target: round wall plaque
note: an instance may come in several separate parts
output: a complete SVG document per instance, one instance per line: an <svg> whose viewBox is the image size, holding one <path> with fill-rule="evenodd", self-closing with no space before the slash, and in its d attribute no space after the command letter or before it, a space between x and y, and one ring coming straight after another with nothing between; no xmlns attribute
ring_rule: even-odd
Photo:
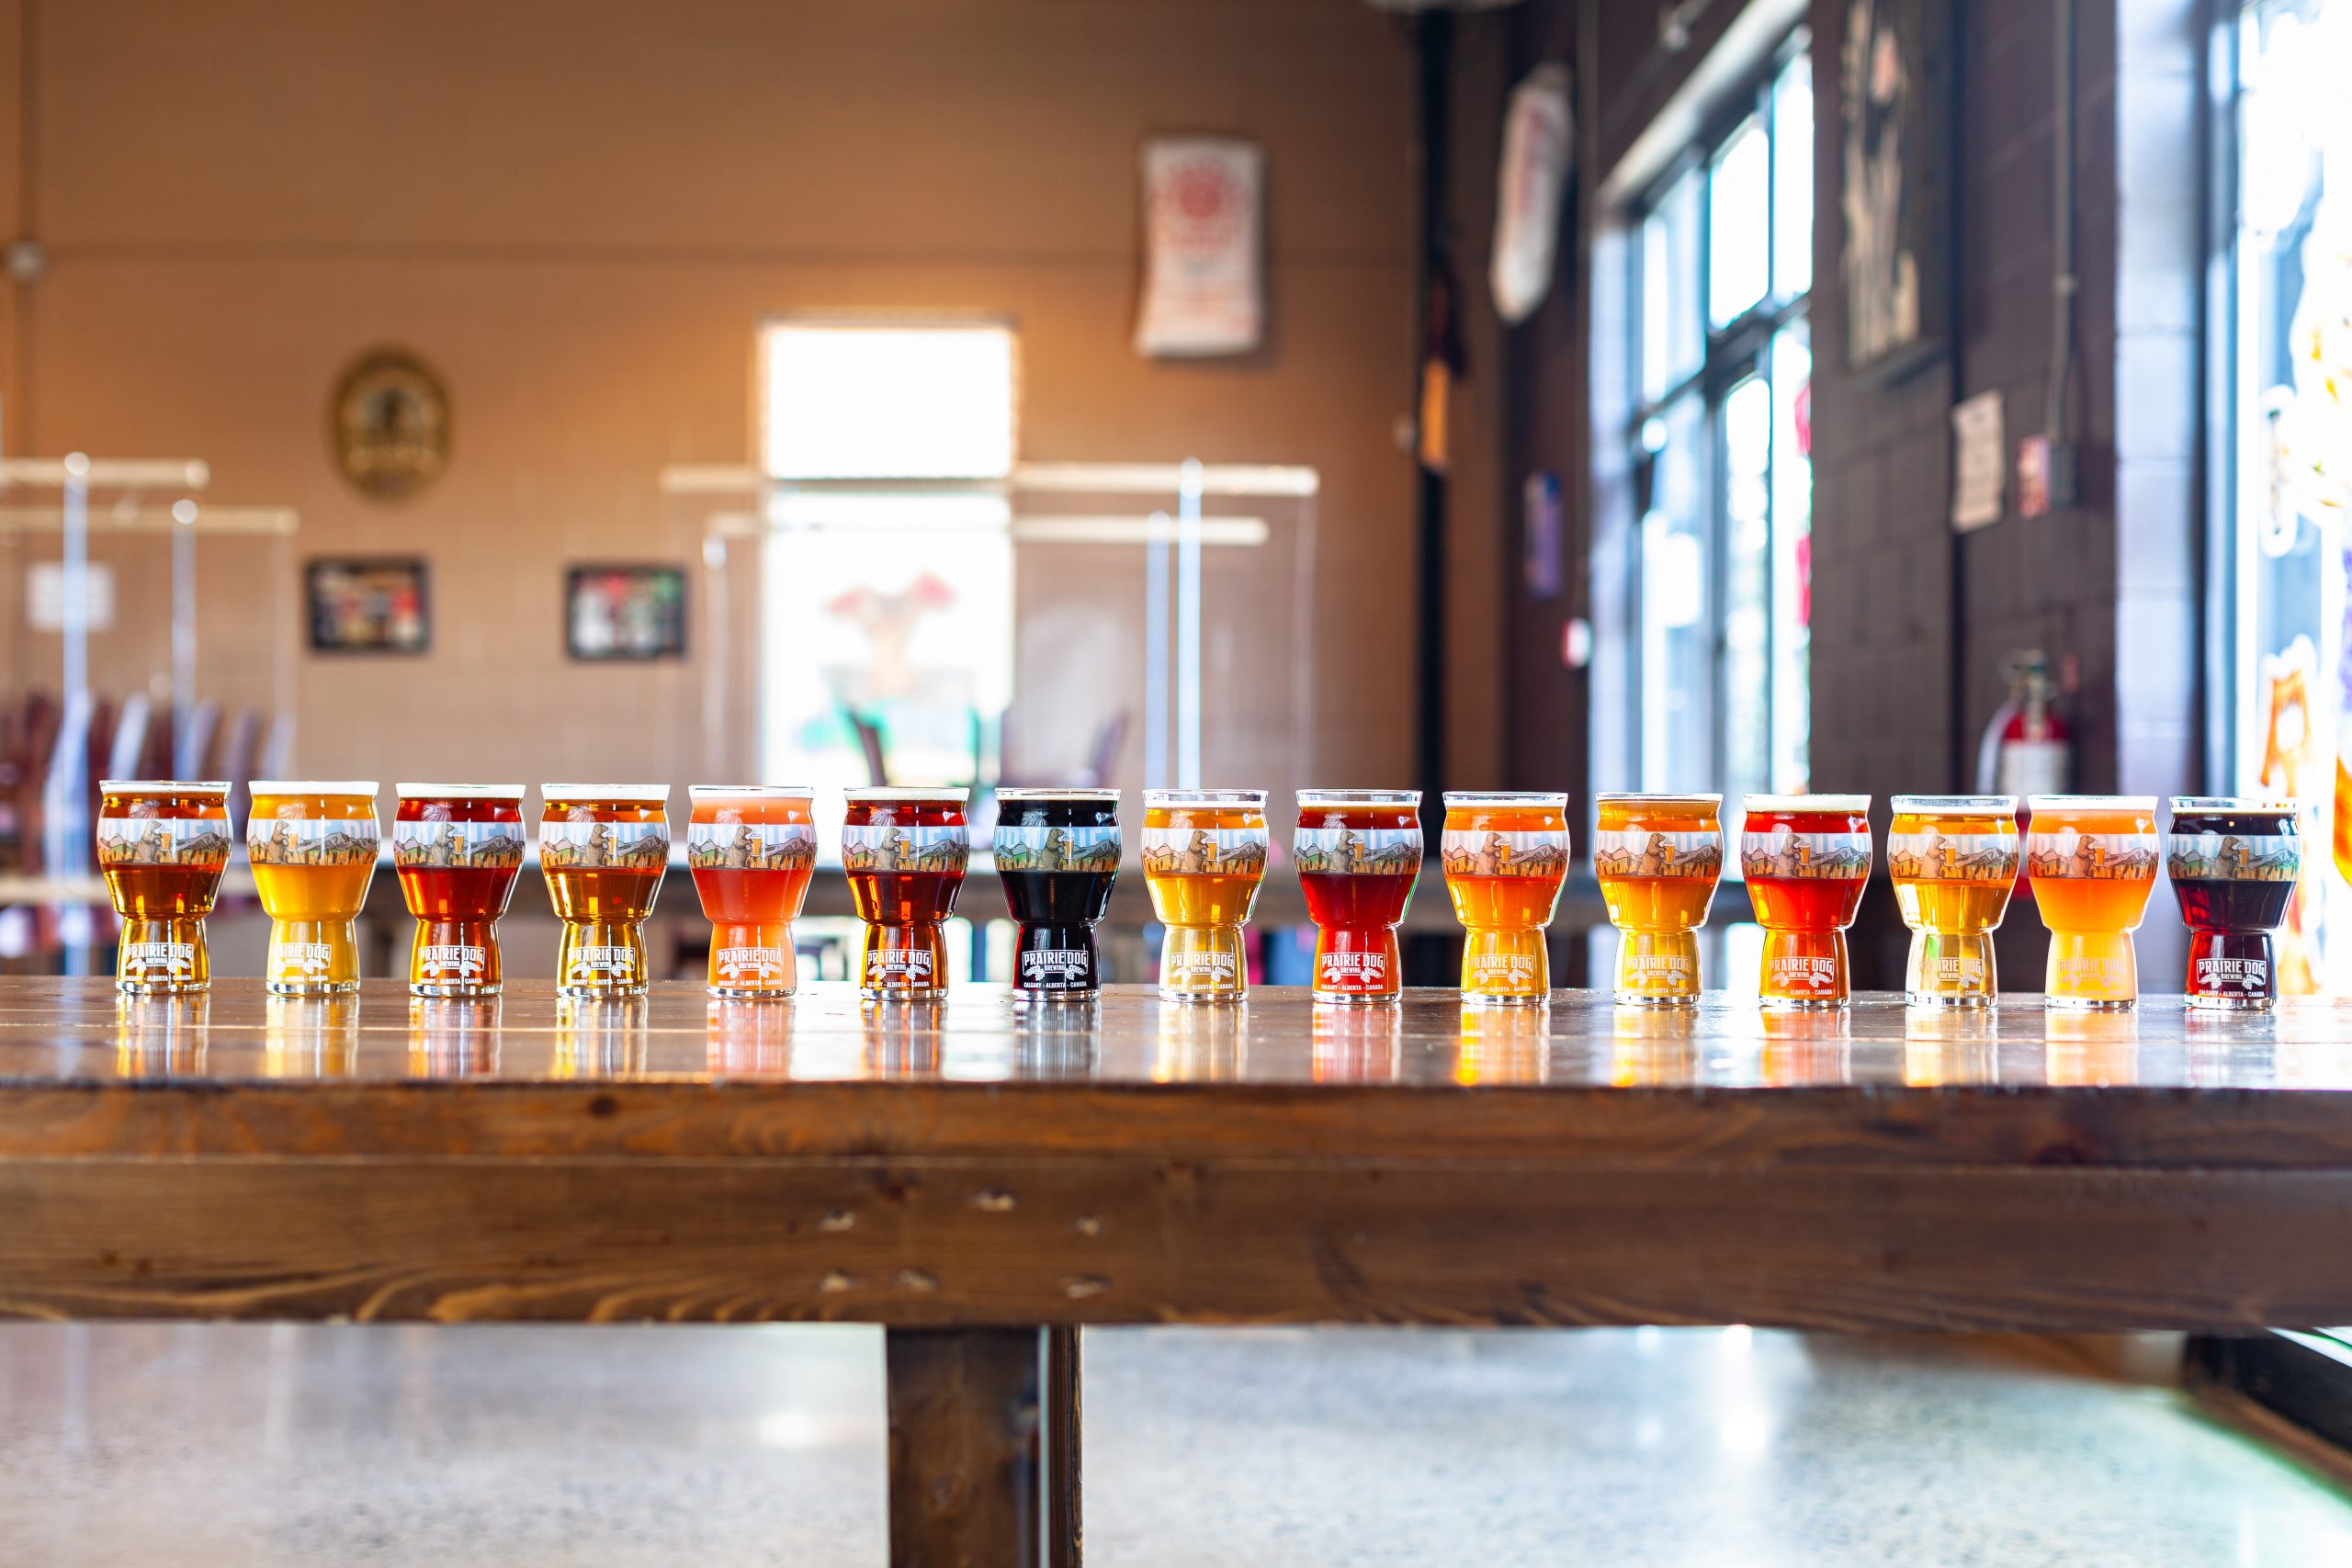
<svg viewBox="0 0 2352 1568"><path fill-rule="evenodd" d="M401 349L379 348L361 356L338 380L331 409L331 442L339 470L361 492L380 499L400 499L417 492L441 475L447 462L450 410L440 380L418 357Z"/></svg>

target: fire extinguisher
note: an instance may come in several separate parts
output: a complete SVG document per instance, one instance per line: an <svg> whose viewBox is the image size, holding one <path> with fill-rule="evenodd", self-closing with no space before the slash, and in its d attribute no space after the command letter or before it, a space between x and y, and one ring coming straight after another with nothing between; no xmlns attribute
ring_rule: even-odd
<svg viewBox="0 0 2352 1568"><path fill-rule="evenodd" d="M2045 655L2040 649L2012 652L2004 663L2011 692L1984 729L1978 756L1977 788L1980 794L2014 795L2018 800L2018 817L2022 836L2030 817L2024 802L2031 795L2064 793L2068 789L2072 747L2070 731L2054 706L2055 691ZM2022 856L2017 895L2027 891Z"/></svg>

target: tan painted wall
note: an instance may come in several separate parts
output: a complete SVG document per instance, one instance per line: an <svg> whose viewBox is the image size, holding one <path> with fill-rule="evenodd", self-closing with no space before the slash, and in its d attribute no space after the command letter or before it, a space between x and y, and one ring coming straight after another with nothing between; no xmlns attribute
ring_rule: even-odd
<svg viewBox="0 0 2352 1568"><path fill-rule="evenodd" d="M1010 311L1023 328L1024 457L1043 460L1202 458L1314 464L1324 475L1316 568L1317 701L1306 770L1329 782L1401 781L1410 762L1411 481L1393 438L1410 358L1410 55L1396 24L1352 0L925 0L330 5L300 0L190 6L162 0L0 0L0 80L19 85L0 130L0 212L15 212L18 166L31 171L30 231L50 248L49 276L0 304L11 451L201 456L214 466L213 500L299 507L301 556L415 550L433 562L436 641L426 659L297 657L301 766L329 775L514 777L667 774L675 783L751 765L745 679L716 745L702 734L707 604L696 582L693 661L635 669L567 663L559 624L561 566L571 559L694 559L699 521L655 491L662 465L744 458L753 326L766 312L812 307L935 307ZM1270 346L1244 361L1153 365L1128 351L1137 265L1135 156L1147 133L1195 129L1255 136L1270 152ZM422 498L389 506L358 498L333 472L323 438L327 391L352 355L383 341L413 347L443 374L455 411L452 469ZM247 568L277 594L207 595L205 685L235 701L268 698L267 617L300 615L292 562ZM1261 735L1208 763L1271 784L1288 735ZM1041 765L1072 760L1083 742L1038 718L1025 737ZM1494 747L1455 722L1455 743L1479 774Z"/></svg>

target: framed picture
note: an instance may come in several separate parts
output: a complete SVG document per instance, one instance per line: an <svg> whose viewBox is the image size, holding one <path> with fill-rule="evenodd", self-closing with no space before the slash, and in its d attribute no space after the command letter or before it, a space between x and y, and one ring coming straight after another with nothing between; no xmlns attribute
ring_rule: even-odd
<svg viewBox="0 0 2352 1568"><path fill-rule="evenodd" d="M1839 56L1838 125L1842 222L1840 250L1846 362L1849 368L1894 378L1936 356L1948 339L1951 281L1952 146L1951 61L1956 53L1951 0L1845 0L1845 31Z"/></svg>
<svg viewBox="0 0 2352 1568"><path fill-rule="evenodd" d="M306 565L306 582L311 649L322 652L423 654L431 645L431 615L427 565L422 558L316 558Z"/></svg>
<svg viewBox="0 0 2352 1568"><path fill-rule="evenodd" d="M587 660L640 660L684 657L685 650L685 571L682 567L661 565L580 565L568 568L565 597L567 648L571 658Z"/></svg>

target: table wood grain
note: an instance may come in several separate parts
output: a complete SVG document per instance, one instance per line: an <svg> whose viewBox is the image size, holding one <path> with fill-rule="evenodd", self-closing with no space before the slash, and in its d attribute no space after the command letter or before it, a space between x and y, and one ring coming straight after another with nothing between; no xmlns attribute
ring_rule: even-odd
<svg viewBox="0 0 2352 1568"><path fill-rule="evenodd" d="M1317 1009L1301 992L1262 990L1240 1010L1161 1004L1145 989L1114 988L1097 1006L1023 1014L1001 990L976 986L934 1007L866 1008L836 985L781 1005L710 1004L694 986L662 986L637 1003L570 1005L534 987L487 1004L413 1002L389 982L337 1003L277 1002L237 982L188 1000L119 999L105 981L0 980L0 1314L25 1316L587 1321L812 1319L932 1327L1171 1322L1749 1323L1819 1328L2222 1329L2352 1318L2352 1008L2303 998L2267 1017L2200 1019L2163 997L2127 1015L2071 1015L2012 996L1988 1019L1916 1013L1874 996L1840 1016L1769 1014L1722 996L1686 1014L1618 1009L1594 993L1557 992L1547 1010L1465 1010L1449 992L1414 992L1394 1009Z"/></svg>

